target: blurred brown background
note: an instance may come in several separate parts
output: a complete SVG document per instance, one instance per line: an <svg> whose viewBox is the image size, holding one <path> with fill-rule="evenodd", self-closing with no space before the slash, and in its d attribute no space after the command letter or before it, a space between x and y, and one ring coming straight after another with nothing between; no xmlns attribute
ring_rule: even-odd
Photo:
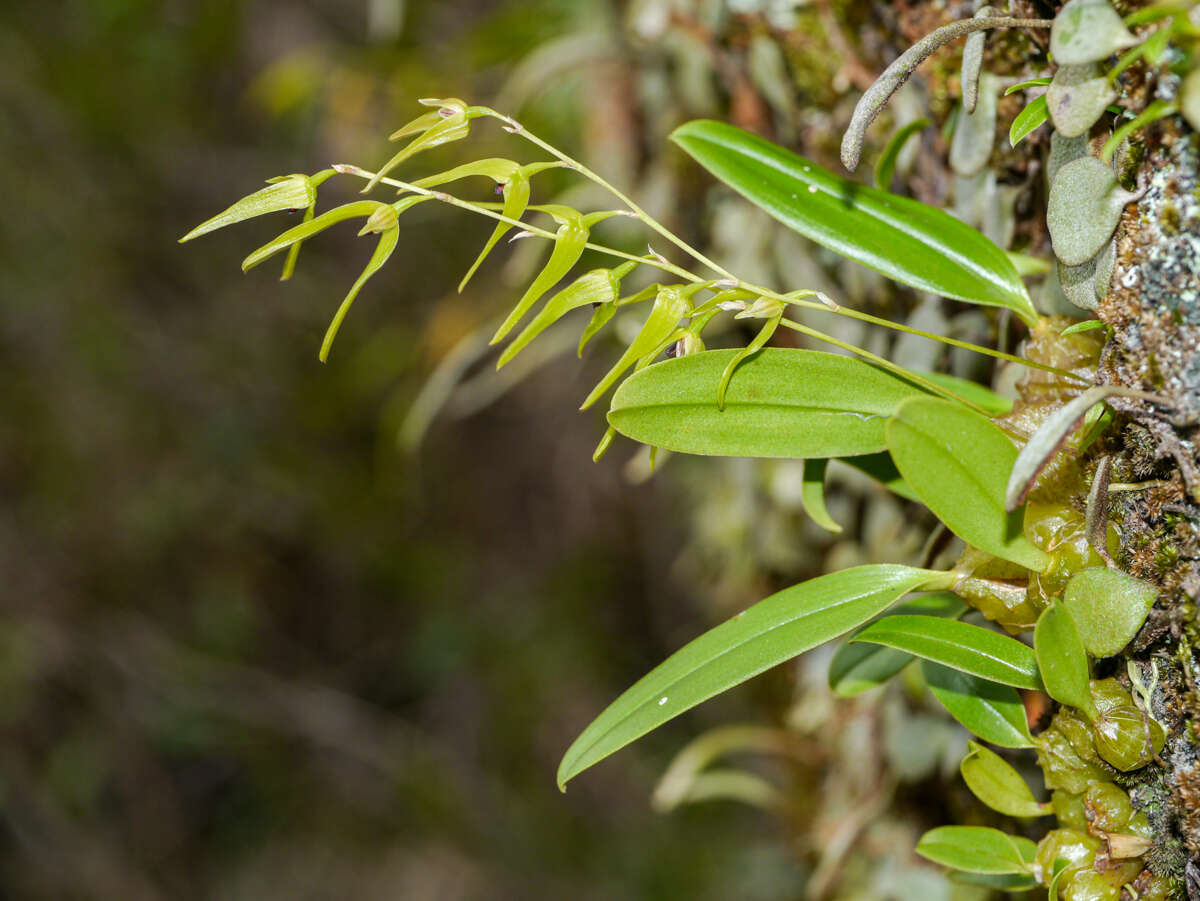
<svg viewBox="0 0 1200 901"><path fill-rule="evenodd" d="M428 204L402 219L402 247L359 299L325 367L315 357L325 323L370 251L343 227L305 245L295 279L281 286L274 263L242 276L239 259L292 221L253 221L180 247L177 237L272 175L316 170L337 159L373 166L390 154L385 135L417 112L415 97L455 95L486 103L505 85L530 124L609 171L646 170L639 132L625 129L621 53L611 53L629 10L600 0L313 0L81 0L7 4L0 14L0 170L7 210L1 220L0 380L0 898L195 899L793 898L802 876L776 823L759 812L728 803L654 815L646 799L668 756L703 725L744 717L768 686L738 694L645 741L559 795L552 774L566 744L614 695L708 621L702 602L669 573L685 539L669 484L627 485L622 454L590 464L602 419L574 407L611 358L611 348L556 362L473 414L436 419L415 454L398 451L395 435L417 391L447 350L515 298L503 247L463 298L452 289L490 227ZM470 147L440 150L417 168L424 172L505 150L494 127ZM554 60L517 70L533 51L562 36L585 37ZM330 186L321 197L349 198L353 187ZM654 121L637 124L662 143Z"/></svg>

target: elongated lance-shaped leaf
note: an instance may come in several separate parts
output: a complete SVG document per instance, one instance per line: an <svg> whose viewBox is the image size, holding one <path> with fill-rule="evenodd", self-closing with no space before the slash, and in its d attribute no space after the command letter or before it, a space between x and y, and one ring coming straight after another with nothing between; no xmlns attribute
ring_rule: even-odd
<svg viewBox="0 0 1200 901"><path fill-rule="evenodd" d="M910 287L973 303L1008 308L1031 325L1038 319L1023 283L1003 251L983 235L940 209L844 179L766 140L726 124L702 120L686 124L673 132L672 139L712 174L784 224L816 242Z"/></svg>
<svg viewBox="0 0 1200 901"><path fill-rule="evenodd" d="M944 587L948 574L895 565L867 565L825 575L778 592L691 642L630 688L586 728L567 751L558 770L558 783L561 789L568 780L648 732L694 706L778 664L846 632L879 613L907 593L925 586Z"/></svg>
<svg viewBox="0 0 1200 901"><path fill-rule="evenodd" d="M889 450L904 479L945 525L966 542L993 555L1041 572L1049 565L1050 557L1022 535L1022 518L1016 513L1005 512L1004 487L1018 451L1000 429L987 419L958 403L926 396L907 400L889 421L886 430Z"/></svg>
<svg viewBox="0 0 1200 901"><path fill-rule="evenodd" d="M883 684L915 659L913 655L881 645L847 642L838 649L829 666L828 677L830 686L839 697L852 697ZM947 590L913 598L885 613L884 618L896 615L914 615L955 619L968 610L960 598Z"/></svg>
<svg viewBox="0 0 1200 901"><path fill-rule="evenodd" d="M981 874L1025 874L1030 873L1038 846L1027 838L1009 835L993 828L973 826L947 826L933 829L923 835L916 847L916 853L929 860L957 870Z"/></svg>
<svg viewBox="0 0 1200 901"><path fill-rule="evenodd" d="M242 271L247 271L279 252L298 242L311 237L331 226L340 222L355 218L368 218L378 210L387 206L379 201L363 200L342 205L289 229L254 251L242 261Z"/></svg>
<svg viewBox="0 0 1200 901"><path fill-rule="evenodd" d="M1005 509L1011 511L1023 504L1041 472L1053 457L1058 453L1072 433L1078 428L1091 408L1113 394L1120 393L1122 389L1117 386L1106 385L1091 388L1061 407L1044 420L1017 455L1007 482L1005 493Z"/></svg>
<svg viewBox="0 0 1200 901"><path fill-rule="evenodd" d="M621 279L638 264L629 262L613 269L597 269L588 272L551 297L537 314L505 349L498 360L497 368L504 366L537 336L568 312L579 307L598 304L614 307L620 288Z"/></svg>
<svg viewBox="0 0 1200 901"><path fill-rule="evenodd" d="M972 741L969 752L960 765L961 775L973 794L989 807L1005 815L1017 817L1039 817L1051 812L1050 804L1038 802L1024 779L1001 756Z"/></svg>
<svg viewBox="0 0 1200 901"><path fill-rule="evenodd" d="M1086 651L1070 613L1059 601L1055 601L1039 616L1034 633L1035 649L1047 693L1057 701L1080 710L1091 721L1099 715L1090 690L1090 671Z"/></svg>
<svg viewBox="0 0 1200 901"><path fill-rule="evenodd" d="M746 347L739 350L729 362L723 371L718 385L716 401L718 409L723 411L725 407L725 397L729 383L734 373L740 364L764 347L767 342L774 334L783 316L783 310L782 305L778 313L768 318L759 332Z"/></svg>
<svg viewBox="0 0 1200 901"><path fill-rule="evenodd" d="M490 343L495 344L502 340L542 296L570 271L582 254L589 239L590 228L585 223L582 215L572 210L566 210L565 220L557 230L554 245L549 259L492 338Z"/></svg>
<svg viewBox="0 0 1200 901"><path fill-rule="evenodd" d="M1049 118L1049 110L1046 95L1040 95L1025 106L1014 119L1010 128L1010 144L1013 148L1027 136L1043 124Z"/></svg>
<svg viewBox="0 0 1200 901"><path fill-rule="evenodd" d="M828 512L825 501L825 479L828 462L827 457L803 461L803 479L801 495L801 501L806 513L819 527L835 534L843 531L842 526L836 522Z"/></svg>
<svg viewBox="0 0 1200 901"><path fill-rule="evenodd" d="M332 344L345 317L364 284L373 275L386 263L398 243L399 229L394 225L381 233L375 249L366 267L356 280L336 312L325 334L318 358L323 362L327 360Z"/></svg>
<svg viewBox="0 0 1200 901"><path fill-rule="evenodd" d="M640 442L683 453L725 456L813 458L875 453L885 447L884 423L905 399L923 394L917 387L883 369L854 358L813 351L765 348L739 367L727 390L725 411L717 409L715 394L720 377L737 350L709 351L658 363L624 381L614 396L607 418L621 434Z"/></svg>
<svg viewBox="0 0 1200 901"><path fill-rule="evenodd" d="M268 186L244 197L220 213L197 226L178 241L183 243L222 227L272 212L307 209L316 202L316 186L310 177L302 174L294 174L270 180Z"/></svg>
<svg viewBox="0 0 1200 901"><path fill-rule="evenodd" d="M993 744L1011 748L1034 748L1034 741L1029 731L1025 710L1020 697L1014 688L986 680L949 668L925 659L922 663L922 672L931 691L951 715L973 734Z"/></svg>
<svg viewBox="0 0 1200 901"><path fill-rule="evenodd" d="M679 323L692 309L687 289L677 286L668 286L660 289L646 321L635 339L609 371L588 395L579 409L586 409L607 392L622 374L640 359L650 354L675 331ZM611 423L620 432L620 427Z"/></svg>
<svg viewBox="0 0 1200 901"><path fill-rule="evenodd" d="M930 120L921 118L908 123L899 129L893 134L876 164L874 171L874 181L875 187L882 191L889 191L890 187L900 155L909 140L930 125Z"/></svg>
<svg viewBox="0 0 1200 901"><path fill-rule="evenodd" d="M991 630L959 621L925 616L891 616L882 619L858 633L852 640L856 642L869 642L884 645L990 681L1021 688L1041 690L1042 686L1038 673L1038 662L1033 650L1021 642Z"/></svg>

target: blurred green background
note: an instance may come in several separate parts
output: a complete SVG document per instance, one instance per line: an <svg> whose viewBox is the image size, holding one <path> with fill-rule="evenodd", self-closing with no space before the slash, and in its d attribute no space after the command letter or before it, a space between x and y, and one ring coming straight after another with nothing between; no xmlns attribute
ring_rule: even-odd
<svg viewBox="0 0 1200 901"><path fill-rule="evenodd" d="M250 222L181 247L176 238L269 177L345 160L373 166L390 154L385 135L418 112L416 97L453 95L489 103L500 91L549 137L617 175L646 168L640 128L662 143L656 122L622 123L629 49L612 52L626 4L578 0L312 0L79 0L6 4L0 15L0 163L7 209L0 222L4 290L0 326L0 898L285 899L795 898L803 877L778 821L736 804L691 807L662 818L647 799L670 753L704 725L757 716L758 696L787 691L778 679L716 703L635 747L558 794L553 769L572 736L622 689L705 624L710 613L670 570L686 539L669 482L629 487L618 457L590 464L602 419L574 410L610 353L553 362L495 402L436 419L416 453L398 451L395 432L437 360L516 296L503 248L461 299L452 289L490 228L447 210L420 206L403 220L400 250L359 299L326 366L315 359L324 325L370 251L343 227L305 245L295 279L281 286L274 263L242 276L239 259L282 228L279 220ZM437 151L422 172L496 151L505 137L492 128L472 148ZM532 67L517 64L562 35L576 37Z"/></svg>

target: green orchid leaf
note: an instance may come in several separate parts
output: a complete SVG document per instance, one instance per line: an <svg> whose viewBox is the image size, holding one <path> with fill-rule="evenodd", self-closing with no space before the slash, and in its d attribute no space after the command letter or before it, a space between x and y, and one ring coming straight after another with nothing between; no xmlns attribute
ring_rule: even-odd
<svg viewBox="0 0 1200 901"><path fill-rule="evenodd" d="M813 351L766 348L740 365L729 385L724 412L716 407L716 389L725 368L738 350L709 351L658 363L624 381L614 396L608 420L621 433L637 441L684 453L726 456L811 458L876 453L884 448L884 422L902 401L922 393L918 388L880 368L854 358Z"/></svg>
<svg viewBox="0 0 1200 901"><path fill-rule="evenodd" d="M613 269L596 269L584 274L549 299L538 313L506 348L498 360L497 368L504 366L535 338L571 310L590 305L602 305L615 309L615 304L620 288L620 281L637 264L627 263Z"/></svg>
<svg viewBox="0 0 1200 901"><path fill-rule="evenodd" d="M1070 579L1064 593L1063 604L1074 622L1086 650L1097 657L1113 656L1121 652L1140 630L1155 602L1157 595L1155 587L1118 570L1096 567L1082 570Z"/></svg>
<svg viewBox="0 0 1200 901"><path fill-rule="evenodd" d="M307 210L316 202L316 186L307 175L295 174L271 180L268 186L244 197L220 213L197 226L178 241L183 243L225 226L269 213L290 210Z"/></svg>
<svg viewBox="0 0 1200 901"><path fill-rule="evenodd" d="M927 119L921 118L908 123L896 131L889 141L876 164L874 172L874 179L875 187L882 191L889 191L899 156L910 139L929 126L931 122Z"/></svg>
<svg viewBox="0 0 1200 901"><path fill-rule="evenodd" d="M559 226L551 254L547 262L492 338L490 343L495 344L502 340L542 296L565 276L580 258L588 241L589 231L580 214L571 210L566 222Z"/></svg>
<svg viewBox="0 0 1200 901"><path fill-rule="evenodd" d="M825 502L825 477L828 464L828 458L805 460L803 464L803 478L801 494L801 503L808 516L821 528L835 534L842 532L842 526L837 523L828 512Z"/></svg>
<svg viewBox="0 0 1200 901"><path fill-rule="evenodd" d="M1022 278L1032 276L1045 275L1050 272L1051 264L1047 259L1013 251L1006 251L1006 255L1010 260Z"/></svg>
<svg viewBox="0 0 1200 901"><path fill-rule="evenodd" d="M944 666L991 681L1020 688L1041 689L1036 656L1032 649L1017 640L988 629L954 620L923 616L890 616L870 625L856 636L853 641L879 644L936 662Z"/></svg>
<svg viewBox="0 0 1200 901"><path fill-rule="evenodd" d="M932 693L954 718L973 734L995 745L1011 748L1034 748L1034 741L1029 731L1025 709L1016 689L985 680L924 659L922 663L922 672Z"/></svg>
<svg viewBox="0 0 1200 901"><path fill-rule="evenodd" d="M923 835L916 847L916 853L934 862L953 869L972 873L993 875L1016 874L1029 874L1034 861L1038 845L1023 837L1009 835L993 828L972 826L947 826L933 829Z"/></svg>
<svg viewBox="0 0 1200 901"><path fill-rule="evenodd" d="M1006 96L1033 87L1043 87L1047 86L1052 82L1052 78L1048 77L1037 77L1012 85L1005 89L1004 94Z"/></svg>
<svg viewBox="0 0 1200 901"><path fill-rule="evenodd" d="M1077 65L1102 60L1119 51L1137 44L1138 40L1128 29L1108 0L1069 0L1058 12L1051 30L1050 49L1055 61L1061 65Z"/></svg>
<svg viewBox="0 0 1200 901"><path fill-rule="evenodd" d="M336 312L326 332L318 357L323 363L327 360L332 344L346 315L361 289L369 278L373 275L385 264L397 245L399 236L399 229L394 225L381 233L375 250L367 265L353 285Z"/></svg>
<svg viewBox="0 0 1200 901"><path fill-rule="evenodd" d="M879 453L866 454L841 458L841 462L858 470L878 482L898 496L919 503L920 499L903 479L888 452L884 451Z"/></svg>
<svg viewBox="0 0 1200 901"><path fill-rule="evenodd" d="M949 389L994 416L1005 416L1013 410L1013 400L1003 397L979 383L940 372L921 372L922 376L935 384Z"/></svg>
<svg viewBox="0 0 1200 901"><path fill-rule="evenodd" d="M646 321L633 342L604 377L589 394L579 409L586 409L607 392L626 370L642 358L655 356L658 348L670 339L678 327L679 322L691 311L691 303L685 289L675 286L661 288ZM610 424L625 435L620 426L610 420ZM653 442L645 442L657 446L666 446Z"/></svg>
<svg viewBox="0 0 1200 901"><path fill-rule="evenodd" d="M1046 95L1041 95L1026 105L1014 119L1010 129L1010 144L1013 148L1027 136L1047 121L1049 114L1049 109Z"/></svg>
<svg viewBox="0 0 1200 901"><path fill-rule="evenodd" d="M1036 878L1028 874L1006 874L996 875L965 873L956 871L949 874L951 882L969 885L982 886L996 891L1010 893L1026 892L1034 889L1040 884Z"/></svg>
<svg viewBox="0 0 1200 901"><path fill-rule="evenodd" d="M671 139L715 176L781 222L818 243L916 289L975 303L1011 309L1028 324L1036 323L1037 315L1021 280L1003 251L981 234L945 212L910 199L848 181L772 143L724 123L702 120L688 123L674 131Z"/></svg>
<svg viewBox="0 0 1200 901"><path fill-rule="evenodd" d="M1062 858L1057 858L1053 864L1053 872L1052 877L1047 887L1047 901L1059 901L1060 896L1058 891L1059 885L1063 877L1070 870L1070 862Z"/></svg>
<svg viewBox="0 0 1200 901"><path fill-rule="evenodd" d="M1093 330L1110 328L1107 324L1099 320L1088 320L1076 323L1064 329L1060 333L1061 337Z"/></svg>
<svg viewBox="0 0 1200 901"><path fill-rule="evenodd" d="M828 676L830 686L839 697L852 697L883 684L899 672L914 659L913 655L881 645L847 642L838 649L831 661ZM953 619L962 615L968 608L956 595L948 591L933 593L919 597L898 606L891 612L884 614L884 618L894 615L915 615Z"/></svg>
<svg viewBox="0 0 1200 901"><path fill-rule="evenodd" d="M630 688L588 726L567 751L558 770L557 781L561 789L567 781L648 732L702 702L816 646L845 633L886 609L903 595L926 586L943 587L947 574L895 565L867 565L822 576L777 592L691 642Z"/></svg>
<svg viewBox="0 0 1200 901"><path fill-rule="evenodd" d="M1039 616L1034 633L1035 649L1046 691L1053 698L1061 703L1081 710L1090 720L1094 720L1098 714L1090 689L1090 671L1086 651L1070 612L1056 600Z"/></svg>
<svg viewBox="0 0 1200 901"><path fill-rule="evenodd" d="M1049 814L1052 810L1050 804L1038 802L1026 782L1003 758L977 743L970 742L970 751L960 764L960 771L965 782L975 796L993 810L1012 817L1037 817Z"/></svg>
<svg viewBox="0 0 1200 901"><path fill-rule="evenodd" d="M887 424L886 433L889 450L903 478L942 522L968 544L1001 558L1040 572L1049 565L1049 557L1022 535L1022 517L1017 513L1007 513L1004 505L1005 485L1017 456L1017 449L997 426L984 417L957 403L924 395L904 402Z"/></svg>

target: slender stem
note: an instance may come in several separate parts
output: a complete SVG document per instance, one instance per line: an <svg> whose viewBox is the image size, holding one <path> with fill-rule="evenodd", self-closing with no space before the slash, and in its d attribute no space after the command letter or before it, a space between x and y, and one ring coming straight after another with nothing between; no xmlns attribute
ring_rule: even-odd
<svg viewBox="0 0 1200 901"><path fill-rule="evenodd" d="M735 279L734 275L683 240L655 219L618 188L589 168L541 139L512 118L489 108L482 108L490 115L505 123L509 131L522 136L609 192L619 200L646 225L699 262L726 278Z"/></svg>
<svg viewBox="0 0 1200 901"><path fill-rule="evenodd" d="M1071 372L981 346L917 329L847 308L830 301L816 302L803 299L803 294L818 296L817 292L797 292L787 295L729 275L730 286L763 297L800 307L834 313L965 349L1055 374L1077 381L1078 377ZM385 176L378 182L406 191L430 197L441 202L514 226L531 235L554 241L557 237L553 232L504 215L491 208L499 204L466 201L444 192L426 188ZM705 280L699 276L658 256L639 256L588 241L585 248L614 257L635 262L670 273L688 282L697 283ZM375 173L350 164L336 164L333 168L338 172L369 180L375 177ZM859 349L846 345L857 354ZM946 389L937 388L944 394Z"/></svg>
<svg viewBox="0 0 1200 901"><path fill-rule="evenodd" d="M842 341L822 332L808 327L789 319L785 318L780 321L781 325L818 340L840 348L872 362L927 390L963 404L990 419L990 414L984 409L953 391L935 383L918 374L875 354Z"/></svg>
<svg viewBox="0 0 1200 901"><path fill-rule="evenodd" d="M463 200L445 192L429 189L388 177L382 177L377 182L417 194L426 196L444 203L514 226L531 235L554 241L558 238L553 232L520 220L511 218L488 208L489 204L479 204ZM653 267L673 274L690 282L704 281L701 277L663 259L655 256L639 256L602 245L589 242L584 247L608 255ZM376 175L372 172L350 164L335 164L333 168L338 172L370 180Z"/></svg>
<svg viewBox="0 0 1200 901"><path fill-rule="evenodd" d="M832 312L844 316L864 321L971 351L1028 367L1045 371L1083 383L1079 376L1069 371L982 346L941 335L928 332L844 307L831 311L817 303L793 301L798 305L817 310Z"/></svg>

